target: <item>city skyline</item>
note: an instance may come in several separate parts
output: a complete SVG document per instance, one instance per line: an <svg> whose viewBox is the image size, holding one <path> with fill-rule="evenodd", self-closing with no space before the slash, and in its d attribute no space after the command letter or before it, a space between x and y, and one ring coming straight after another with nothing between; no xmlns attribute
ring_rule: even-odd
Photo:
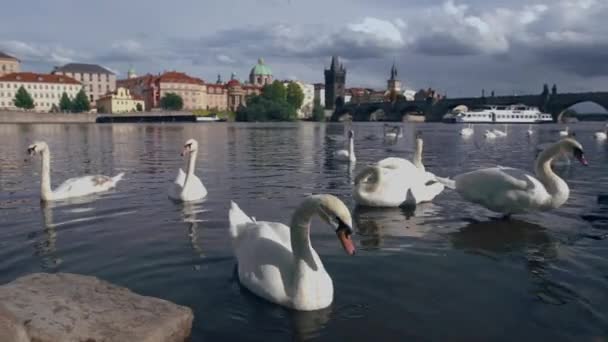
<svg viewBox="0 0 608 342"><path fill-rule="evenodd" d="M308 82L323 82L323 69L329 66L331 55L340 55L348 71L347 87L385 88L391 65L395 61L404 87L415 89L432 87L453 97L479 95L481 88L501 94L540 92L543 83L557 83L562 91L608 90L608 67L604 62L608 57L608 30L601 20L608 12L608 4L595 0L576 0L540 1L530 4L524 1L430 1L422 4L411 1L381 0L374 2L337 0L332 2L289 0L221 1L168 3L156 1L122 3L117 0L81 6L79 2L63 0L43 4L27 0L7 5L0 15L0 50L16 56L23 61L23 69L49 73L54 66L72 62L97 63L117 72L119 78L125 78L128 69L133 66L139 74L178 70L214 82L218 73L226 80L233 71L244 81L258 58L263 57L272 68L277 79L296 79Z"/></svg>

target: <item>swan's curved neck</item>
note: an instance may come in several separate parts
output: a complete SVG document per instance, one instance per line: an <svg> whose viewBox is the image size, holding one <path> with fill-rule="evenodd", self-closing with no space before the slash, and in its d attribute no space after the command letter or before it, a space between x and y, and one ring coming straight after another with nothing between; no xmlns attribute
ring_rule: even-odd
<svg viewBox="0 0 608 342"><path fill-rule="evenodd" d="M41 196L42 200L50 200L52 197L51 185L50 174L50 152L48 148L42 151L42 159L41 182Z"/></svg>
<svg viewBox="0 0 608 342"><path fill-rule="evenodd" d="M194 152L190 152L189 154L189 158L186 173L186 177L184 183L184 187L185 189L186 185L191 177L194 173L196 162L197 157L197 153L196 151Z"/></svg>
<svg viewBox="0 0 608 342"><path fill-rule="evenodd" d="M310 241L310 225L312 217L318 212L318 204L315 198L307 198L293 214L290 229L290 233L291 245L294 259L294 269L293 280L296 285L304 277L307 269L317 270L318 266L315 261L313 256L312 247Z"/></svg>
<svg viewBox="0 0 608 342"><path fill-rule="evenodd" d="M422 163L422 157L423 143L422 139L416 137L415 153L413 157L413 164L419 169L425 170L424 169L424 167Z"/></svg>
<svg viewBox="0 0 608 342"><path fill-rule="evenodd" d="M348 150L349 148L349 156L351 159L354 155L354 139L355 138L351 137L349 139Z"/></svg>
<svg viewBox="0 0 608 342"><path fill-rule="evenodd" d="M551 197L550 202L548 205L553 208L556 208L562 205L567 199L569 195L569 188L565 181L554 173L551 167L551 163L554 158L561 153L561 145L557 142L540 153L535 163L535 172L537 177L543 184Z"/></svg>

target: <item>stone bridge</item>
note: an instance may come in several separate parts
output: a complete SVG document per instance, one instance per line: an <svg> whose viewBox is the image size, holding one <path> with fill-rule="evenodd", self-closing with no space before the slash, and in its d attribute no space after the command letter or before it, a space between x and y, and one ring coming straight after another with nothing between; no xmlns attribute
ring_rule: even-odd
<svg viewBox="0 0 608 342"><path fill-rule="evenodd" d="M472 98L448 98L437 101L432 99L412 101L353 103L348 103L336 110L332 116L332 121L337 121L342 115L350 114L354 121L401 121L407 113L416 113L425 115L426 121L441 121L442 117L456 106L463 105L470 107L485 105L500 105L523 104L540 108L543 112L551 113L555 121L560 120L563 113L571 106L584 102L594 102L608 111L608 92L566 93L556 93L555 88L550 94L545 86L543 93L536 95L508 96L495 96ZM371 115L381 109L384 113L383 117L375 117Z"/></svg>

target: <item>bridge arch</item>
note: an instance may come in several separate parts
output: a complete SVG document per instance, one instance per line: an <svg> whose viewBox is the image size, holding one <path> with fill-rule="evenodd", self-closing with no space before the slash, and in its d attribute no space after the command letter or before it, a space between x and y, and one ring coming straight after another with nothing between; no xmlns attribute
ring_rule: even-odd
<svg viewBox="0 0 608 342"><path fill-rule="evenodd" d="M591 109L591 111L600 111L606 114L608 118L608 99L604 101L595 99L580 98L580 99L564 103L559 106L555 112L557 122L561 122L569 115L569 111L572 110L580 114L580 110L575 107L588 106L595 109Z"/></svg>

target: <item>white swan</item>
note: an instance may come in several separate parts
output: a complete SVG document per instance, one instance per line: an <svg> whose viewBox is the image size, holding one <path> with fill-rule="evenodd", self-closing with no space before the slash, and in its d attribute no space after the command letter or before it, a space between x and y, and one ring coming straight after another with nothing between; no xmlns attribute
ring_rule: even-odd
<svg viewBox="0 0 608 342"><path fill-rule="evenodd" d="M560 136L564 137L569 135L569 128L568 126L564 129L566 130L560 130L559 133Z"/></svg>
<svg viewBox="0 0 608 342"><path fill-rule="evenodd" d="M519 169L503 167L496 167L477 170L456 176L453 180L436 177L441 182L454 189L467 201L481 205L492 211L502 213L507 217L513 214L535 211L544 211L557 208L564 204L569 196L569 188L565 181L555 174L551 168L551 161L557 156L563 153L572 153L583 165L587 165L583 152L581 144L572 138L566 138L551 145L540 153L535 162L535 168L536 178L524 171Z"/></svg>
<svg viewBox="0 0 608 342"><path fill-rule="evenodd" d="M188 164L186 173L180 168L177 176L174 182L169 186L168 195L171 199L178 201L194 201L202 199L207 195L207 190L199 178L194 174L198 148L198 143L195 139L190 139L185 143L182 156L188 155Z"/></svg>
<svg viewBox="0 0 608 342"><path fill-rule="evenodd" d="M378 207L397 207L403 205L415 205L419 203L432 201L436 196L444 190L444 185L437 181L434 174L426 171L422 161L423 140L419 132L416 139L416 150L412 162L402 158L387 158L380 161L376 164L365 168L355 177L353 192L353 197L356 203L363 206Z"/></svg>
<svg viewBox="0 0 608 342"><path fill-rule="evenodd" d="M493 131L492 131L495 135L497 137L506 137L508 135L507 126L508 125L505 125L505 129L506 130L502 131L498 129L493 129Z"/></svg>
<svg viewBox="0 0 608 342"><path fill-rule="evenodd" d="M595 132L594 135L595 139L600 140L606 140L608 136L608 124L606 124L605 129L604 131Z"/></svg>
<svg viewBox="0 0 608 342"><path fill-rule="evenodd" d="M495 139L497 137L495 133L493 131L487 130L486 130L484 134L484 137L487 139Z"/></svg>
<svg viewBox="0 0 608 342"><path fill-rule="evenodd" d="M527 132L526 131L527 136L531 136L535 133L534 132L532 129L532 125L529 125Z"/></svg>
<svg viewBox="0 0 608 342"><path fill-rule="evenodd" d="M40 141L34 143L28 147L27 152L31 155L40 154L42 158L41 185L41 200L46 201L61 200L71 198L80 197L106 191L115 187L118 181L123 179L124 173L120 173L114 177L110 177L101 175L91 175L73 178L66 180L59 186L55 190L51 190L50 169L50 150L48 146L45 142Z"/></svg>
<svg viewBox="0 0 608 342"><path fill-rule="evenodd" d="M269 301L292 309L306 311L316 310L328 307L333 302L333 284L320 259L310 242L310 225L312 217L316 214L324 221L333 227L346 253L350 255L354 254L355 248L351 238L352 232L352 219L349 211L342 201L331 195L313 195L304 200L293 215L290 226L275 222L261 222L249 217L233 201L229 212L230 230L233 248L237 261L239 282L256 295Z"/></svg>
<svg viewBox="0 0 608 342"><path fill-rule="evenodd" d="M356 160L355 154L354 151L354 132L353 130L349 130L348 135L348 150L342 149L344 150L339 150L335 152L334 156L337 161L348 162L355 162Z"/></svg>
<svg viewBox="0 0 608 342"><path fill-rule="evenodd" d="M402 131L402 127L398 126L392 126L384 124L384 136L389 139L395 139L400 138L403 136ZM387 132L387 128L389 129Z"/></svg>
<svg viewBox="0 0 608 342"><path fill-rule="evenodd" d="M462 128L460 131L460 135L464 137L466 137L470 136L474 134L474 130L471 123L470 125L469 123L468 127Z"/></svg>

